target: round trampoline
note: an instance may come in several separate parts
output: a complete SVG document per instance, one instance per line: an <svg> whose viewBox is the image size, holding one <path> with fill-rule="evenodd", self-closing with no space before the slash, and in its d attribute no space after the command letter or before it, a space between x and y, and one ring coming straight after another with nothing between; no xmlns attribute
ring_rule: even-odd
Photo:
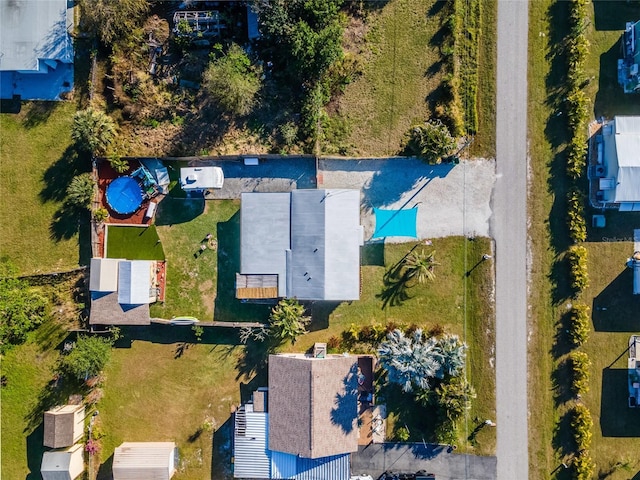
<svg viewBox="0 0 640 480"><path fill-rule="evenodd" d="M142 191L136 180L129 176L123 176L115 179L109 184L106 190L106 200L111 209L120 214L129 214L133 213L139 208L142 203L143 199Z"/></svg>

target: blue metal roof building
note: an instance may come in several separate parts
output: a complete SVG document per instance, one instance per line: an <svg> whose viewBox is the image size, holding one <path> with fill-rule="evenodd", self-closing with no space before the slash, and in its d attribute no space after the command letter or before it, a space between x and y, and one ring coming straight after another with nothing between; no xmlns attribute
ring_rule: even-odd
<svg viewBox="0 0 640 480"><path fill-rule="evenodd" d="M72 3L65 0L0 0L0 98L12 98L17 96L24 100L60 100L63 94L72 90L74 77L73 64L74 51L71 37L69 33L73 27L73 14Z"/></svg>

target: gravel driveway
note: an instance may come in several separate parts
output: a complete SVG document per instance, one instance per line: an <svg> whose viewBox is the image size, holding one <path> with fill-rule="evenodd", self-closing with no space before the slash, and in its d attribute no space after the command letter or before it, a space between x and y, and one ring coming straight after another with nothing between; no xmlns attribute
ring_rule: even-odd
<svg viewBox="0 0 640 480"><path fill-rule="evenodd" d="M374 207L396 209L418 207L417 224L417 236L422 239L456 235L489 236L489 220L491 216L491 198L495 177L495 161L482 159L463 161L457 165L428 165L418 159L399 157L380 159L319 159L318 164L318 188L357 188L362 190L362 221L365 231L365 240L370 239L375 229ZM388 241L406 241L406 238L389 238Z"/></svg>

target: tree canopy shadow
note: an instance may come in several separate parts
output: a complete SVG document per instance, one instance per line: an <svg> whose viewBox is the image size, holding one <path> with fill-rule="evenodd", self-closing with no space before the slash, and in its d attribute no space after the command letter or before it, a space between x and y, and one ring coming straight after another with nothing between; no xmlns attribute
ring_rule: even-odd
<svg viewBox="0 0 640 480"><path fill-rule="evenodd" d="M575 450L575 443L573 438L571 425L572 411L568 410L561 415L554 427L553 437L552 441L553 447L562 457L570 454Z"/></svg>
<svg viewBox="0 0 640 480"><path fill-rule="evenodd" d="M54 214L49 227L50 238L56 242L64 240L68 240L77 234L82 233L82 238L86 240L89 247L81 245L79 247L86 262L90 257L90 253L87 258L87 248L91 248L88 239L90 235L88 231L90 227L90 213L88 209L75 206L65 202Z"/></svg>
<svg viewBox="0 0 640 480"><path fill-rule="evenodd" d="M60 158L47 168L43 175L42 179L44 186L39 195L41 201L46 202L52 201L59 202L63 201L66 197L67 188L74 176L91 170L91 163L90 159L80 155L75 147L72 144L65 149Z"/></svg>
<svg viewBox="0 0 640 480"><path fill-rule="evenodd" d="M59 106L61 102L55 101L38 101L29 103L25 113L25 117L22 124L28 129L30 129L46 122Z"/></svg>
<svg viewBox="0 0 640 480"><path fill-rule="evenodd" d="M570 360L563 360L552 373L552 381L554 396L556 407L560 406L574 397L573 393L571 390L571 369Z"/></svg>
<svg viewBox="0 0 640 480"><path fill-rule="evenodd" d="M358 414L357 403L357 364L354 363L347 374L342 381L344 391L336 394L333 407L330 414L332 424L339 426L344 434L350 434L354 429Z"/></svg>
<svg viewBox="0 0 640 480"><path fill-rule="evenodd" d="M624 332L632 332L637 331L640 327L640 320L637 313L640 309L640 295L633 295L633 273L632 269L624 269L618 276L601 291L598 295L594 297L592 305L592 317L595 331Z"/></svg>
<svg viewBox="0 0 640 480"><path fill-rule="evenodd" d="M311 318L311 322L308 327L308 331L315 331L327 329L329 326L329 320L332 313L342 302L336 301L315 301L310 305Z"/></svg>

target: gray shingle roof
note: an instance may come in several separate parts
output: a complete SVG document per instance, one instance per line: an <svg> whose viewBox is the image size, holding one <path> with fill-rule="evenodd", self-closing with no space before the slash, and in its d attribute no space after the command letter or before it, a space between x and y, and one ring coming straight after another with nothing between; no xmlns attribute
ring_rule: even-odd
<svg viewBox="0 0 640 480"><path fill-rule="evenodd" d="M91 297L91 306L89 324L94 325L150 325L150 312L148 304L138 305L123 305L118 302L118 292L104 293L92 292Z"/></svg>
<svg viewBox="0 0 640 480"><path fill-rule="evenodd" d="M357 357L330 355L323 359L307 357L299 355L269 355L269 394L268 398L269 420L269 449L301 456L307 458L318 458L357 451L358 434L357 425Z"/></svg>

